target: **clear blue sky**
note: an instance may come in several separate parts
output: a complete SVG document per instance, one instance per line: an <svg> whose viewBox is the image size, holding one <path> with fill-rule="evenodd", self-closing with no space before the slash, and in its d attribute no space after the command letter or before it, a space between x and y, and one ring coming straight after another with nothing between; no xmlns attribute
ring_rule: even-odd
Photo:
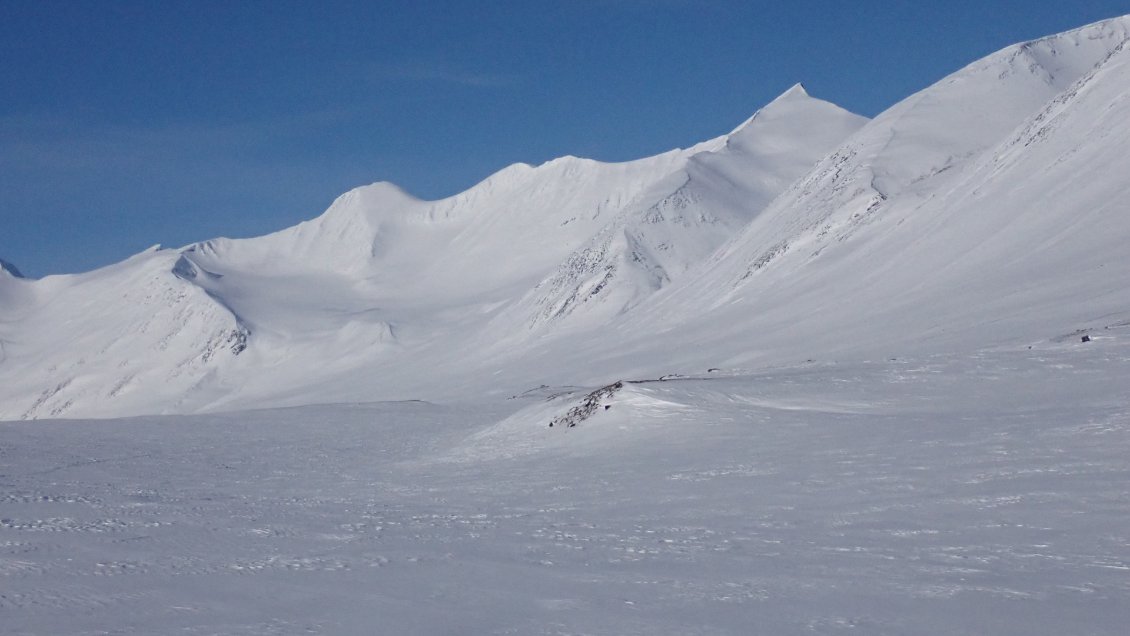
<svg viewBox="0 0 1130 636"><path fill-rule="evenodd" d="M512 162L537 163L566 154L621 161L684 146L724 133L799 80L814 95L869 117L982 55L1011 44L1130 12L1130 0L1014 1L739 1L616 0L398 2L102 1L0 0L0 256L32 276L87 270L120 260L155 243L176 246L217 236L254 236L319 215L345 189L387 179L426 199L455 194Z"/></svg>

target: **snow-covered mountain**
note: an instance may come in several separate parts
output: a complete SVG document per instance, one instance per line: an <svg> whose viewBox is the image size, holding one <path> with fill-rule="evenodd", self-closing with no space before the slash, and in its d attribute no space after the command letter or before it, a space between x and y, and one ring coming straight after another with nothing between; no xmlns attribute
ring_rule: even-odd
<svg viewBox="0 0 1130 636"><path fill-rule="evenodd" d="M539 166L512 165L462 194L439 201L420 201L391 184L378 183L346 193L318 218L258 239L217 239L177 249L153 249L96 272L28 281L6 267L0 277L0 419L177 412L328 402L507 394L542 384L596 383L621 377L845 357L864 358L1019 345L1130 320L1127 202L1130 170L1130 16L1001 50L902 101L869 122L793 87L726 136L644 159L614 165L568 156Z"/></svg>
<svg viewBox="0 0 1130 636"><path fill-rule="evenodd" d="M687 149L615 165L567 156L536 167L520 164L506 168L465 193L440 201L421 201L385 182L346 192L319 218L267 236L243 240L217 239L175 250L151 250L120 264L83 275L52 277L31 284L35 296L7 326L13 378L4 386L1 418L191 410L221 401L265 398L337 376L362 400L370 389L387 396L404 385L384 380L389 368L413 367L415 390L441 384L446 357L474 341L487 349L501 341L494 333L527 337L566 316L589 313L587 326L624 310L682 274L733 235L769 201L866 120L812 97L797 85L731 133Z"/></svg>
<svg viewBox="0 0 1130 636"><path fill-rule="evenodd" d="M709 144L717 149L695 153L678 169L666 175L565 258L550 275L539 282L515 308L520 315L518 321L531 328L559 321L578 312L611 320L686 273L757 216L771 200L831 148L861 126L865 121L826 102L812 99L799 84L762 109L726 137ZM511 310L502 318L513 319Z"/></svg>
<svg viewBox="0 0 1130 636"><path fill-rule="evenodd" d="M1130 140L1129 18L1120 18L1002 50L959 71L880 114L779 197L686 286L648 311L671 324L685 325L705 307L712 307L710 328L700 322L685 336L719 343L702 351L724 350L723 342L748 342L757 346L727 359L737 365L794 356L824 358L861 352L881 355L914 349L934 351L1029 342L1130 319L1126 295L1130 272L1124 246L1129 244L1130 158L1122 150Z"/></svg>

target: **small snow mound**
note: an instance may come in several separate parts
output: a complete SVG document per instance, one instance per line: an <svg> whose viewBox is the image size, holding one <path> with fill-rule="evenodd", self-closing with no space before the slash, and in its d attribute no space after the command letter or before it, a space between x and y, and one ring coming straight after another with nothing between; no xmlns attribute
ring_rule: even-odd
<svg viewBox="0 0 1130 636"><path fill-rule="evenodd" d="M593 391L584 397L580 404L571 408L564 414L558 416L549 422L549 427L572 428L583 422L602 410L607 410L611 408L610 403L615 396L625 386L621 380Z"/></svg>
<svg viewBox="0 0 1130 636"><path fill-rule="evenodd" d="M569 390L538 401L472 435L448 457L447 461L464 462L497 459L511 459L547 452L562 452L592 454L615 448L620 445L637 443L641 434L649 434L656 428L665 429L682 421L689 406L669 399L662 390L629 382L620 381L593 389Z"/></svg>

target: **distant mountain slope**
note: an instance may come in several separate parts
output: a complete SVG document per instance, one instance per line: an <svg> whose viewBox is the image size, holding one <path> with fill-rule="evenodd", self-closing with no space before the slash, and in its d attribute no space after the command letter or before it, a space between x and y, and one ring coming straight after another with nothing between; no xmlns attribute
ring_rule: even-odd
<svg viewBox="0 0 1130 636"><path fill-rule="evenodd" d="M226 306L173 272L179 256L169 251L148 251L111 267L76 276L52 276L28 285L18 313L4 323L4 418L52 417L69 414L75 407L93 415L118 414L117 403L144 402L154 410L177 410L177 403L207 379L218 362L236 356L244 346L246 330Z"/></svg>
<svg viewBox="0 0 1130 636"><path fill-rule="evenodd" d="M319 218L255 239L216 239L177 250L152 250L97 272L29 281L0 272L0 418L119 415L406 398L497 398L543 384L604 384L615 379L733 367L1025 346L1130 322L1127 298L1130 182L1130 16L1004 49L956 72L867 122L794 87L729 134L686 149L615 165L567 156L538 166L512 165L457 197L424 202L381 182L344 194Z"/></svg>
<svg viewBox="0 0 1130 636"><path fill-rule="evenodd" d="M586 284L584 280L566 280L558 291L551 282L603 244L599 268L613 267L616 279L598 283L607 296L624 298L617 308L623 310L706 256L831 148L866 120L808 96L798 85L731 133L698 145L631 162L609 164L567 156L536 167L520 164L504 169L463 194L439 201L422 201L385 182L346 192L320 217L267 236L243 240L215 239L181 249L147 252L118 265L79 276L53 277L34 283L39 299L13 329L19 336L8 352L32 369L1 388L0 417L36 417L190 410L213 404L243 404L244 397L291 390L339 376L347 387L379 385L389 368L413 368L420 384L460 344L475 341L483 351L503 340L501 334L523 333L543 321L542 308Z"/></svg>
<svg viewBox="0 0 1130 636"><path fill-rule="evenodd" d="M1130 128L1130 78L1125 69L1130 19L1121 18L1005 49L954 74L878 116L777 199L688 283L643 308L630 324L636 329L675 329L671 337L696 339L702 352L725 351L727 343L747 343L710 363L756 364L760 361L893 354L910 349L931 350L1026 342L1130 319L1125 293L1130 276L1130 259L1120 258L1130 238L1126 201L1130 201L1130 163L1124 150ZM639 343L622 347L626 357L647 346Z"/></svg>
<svg viewBox="0 0 1130 636"><path fill-rule="evenodd" d="M727 136L719 148L695 154L682 167L668 175L561 262L554 272L536 285L517 306L518 322L534 328L568 317L585 308L605 319L620 315L695 266L759 214L770 201L837 144L867 121L828 103L811 98L799 84L761 110Z"/></svg>
<svg viewBox="0 0 1130 636"><path fill-rule="evenodd" d="M830 155L819 167L774 203L773 210L748 227L733 251L746 251L747 261L736 274L739 280L749 277L786 252L817 253L825 246L848 240L859 229L891 206L890 200L897 197L906 202L921 202L951 188L980 157L991 151L1053 99L1109 57L1127 38L1130 21L1121 18L1071 32L1011 47L968 66L884 112Z"/></svg>

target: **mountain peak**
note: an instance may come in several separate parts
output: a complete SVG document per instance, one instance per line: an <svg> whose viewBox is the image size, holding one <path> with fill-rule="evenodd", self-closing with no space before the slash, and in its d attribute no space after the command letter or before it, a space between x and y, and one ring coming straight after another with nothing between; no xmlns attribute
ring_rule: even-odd
<svg viewBox="0 0 1130 636"><path fill-rule="evenodd" d="M16 278L22 278L24 277L16 266L0 258L0 271Z"/></svg>
<svg viewBox="0 0 1130 636"><path fill-rule="evenodd" d="M789 107L816 101L807 91L802 83L796 83L791 87L756 112L729 133L730 137L746 128L754 121L769 114L774 114L778 111L786 112Z"/></svg>
<svg viewBox="0 0 1130 636"><path fill-rule="evenodd" d="M855 115L832 103L812 97L801 83L797 83L753 114L725 136L727 146L741 145L743 139L763 134L768 130L780 129L783 125L785 130L797 132L796 127L803 129L811 126L838 125L849 121L853 127L861 126L866 118ZM850 134L849 130L842 135Z"/></svg>
<svg viewBox="0 0 1130 636"><path fill-rule="evenodd" d="M354 188L338 198L363 197L379 201L400 203L407 201L419 201L418 197L409 192L399 185L389 181L379 181Z"/></svg>
<svg viewBox="0 0 1130 636"><path fill-rule="evenodd" d="M789 99L804 98L808 98L810 96L803 84L799 82L791 87L771 102L772 103Z"/></svg>

